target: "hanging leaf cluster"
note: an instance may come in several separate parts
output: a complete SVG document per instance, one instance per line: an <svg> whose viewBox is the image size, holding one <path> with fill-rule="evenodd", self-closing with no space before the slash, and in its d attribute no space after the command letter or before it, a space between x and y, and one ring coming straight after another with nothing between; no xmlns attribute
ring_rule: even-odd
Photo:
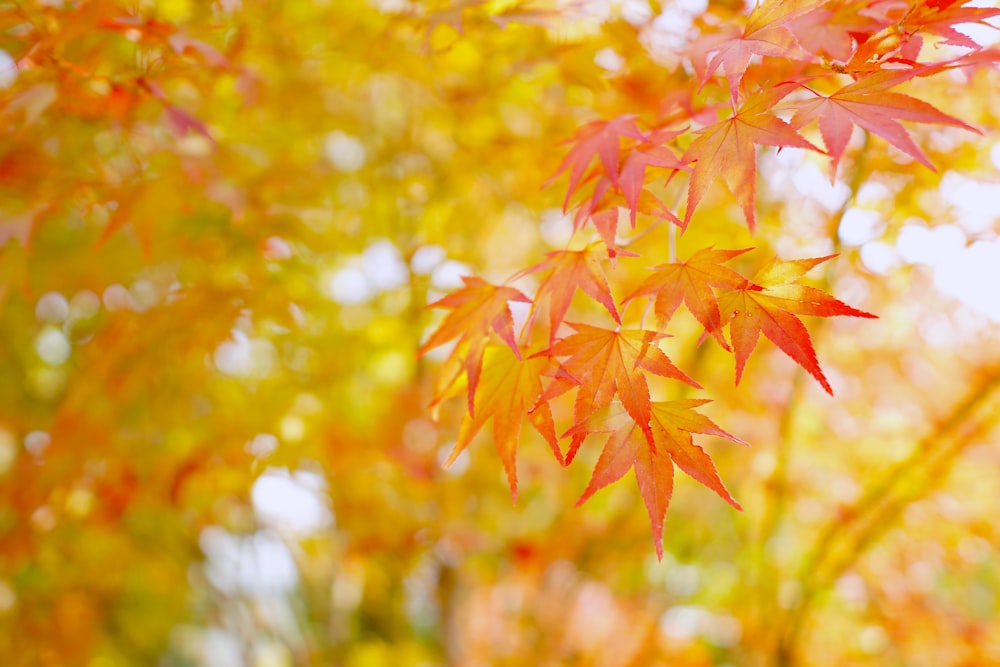
<svg viewBox="0 0 1000 667"><path fill-rule="evenodd" d="M456 341L443 367L436 401L465 392L468 406L451 461L489 420L513 494L517 494L516 455L521 425L528 420L549 444L559 463L570 464L589 435L609 433L581 502L633 469L650 518L658 554L676 466L738 508L707 453L694 443L693 434L718 436L740 442L696 410L708 399L656 400L649 389L651 375L701 388L659 348L682 304L703 329L704 337L732 354L737 385L762 335L833 394L802 317L876 317L804 282L809 271L834 256L799 259L757 258L758 268L745 275L728 264L750 250L707 247L659 265L626 249L621 226L662 237L674 252L673 236L699 224L699 208L714 187L723 185L739 207L750 233L757 229L757 159L762 147L805 150L824 157L834 180L855 131L876 136L928 168L935 167L902 122L950 126L976 133L974 127L899 89L910 81L993 64L997 58L955 27L1000 15L1000 9L969 7L962 1L875 2L864 1L764 0L746 15L733 15L729 22L705 22L673 77L681 80L661 106L584 124L568 142L569 150L548 183L565 175L568 181L563 207L572 217L574 241L499 285L468 277L463 288L430 305L448 311L421 351ZM608 280L608 267L620 261L656 264L630 293ZM573 300L578 291L601 307L605 322L575 320ZM552 401L572 395L572 422L555 425ZM957 58L934 60L938 44L970 49ZM680 184L678 206L656 196L664 184ZM515 302L530 304L525 322L518 332L510 305ZM540 279L533 295L511 285L528 274ZM623 316L628 308L652 310L652 321Z"/></svg>

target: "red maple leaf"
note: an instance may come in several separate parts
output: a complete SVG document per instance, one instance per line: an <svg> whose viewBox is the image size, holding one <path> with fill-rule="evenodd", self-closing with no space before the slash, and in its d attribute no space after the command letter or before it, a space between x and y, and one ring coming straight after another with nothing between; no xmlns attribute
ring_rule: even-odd
<svg viewBox="0 0 1000 667"><path fill-rule="evenodd" d="M682 226L686 228L694 211L717 176L721 177L740 204L751 233L755 227L756 171L756 145L818 149L799 135L792 126L769 112L775 104L791 91L785 87L750 99L731 117L701 130L682 157L683 162L695 162L689 185L686 210Z"/></svg>
<svg viewBox="0 0 1000 667"><path fill-rule="evenodd" d="M671 170L671 176L678 171L688 169L687 165L678 159L672 150L662 144L681 132L675 131L659 131L649 138L655 144L650 147L636 147L628 155L621 170L620 177L620 184L623 195L630 211L630 222L634 230L642 196L645 191L646 176L648 167L661 168Z"/></svg>
<svg viewBox="0 0 1000 667"><path fill-rule="evenodd" d="M719 299L723 320L728 323L736 362L736 383L740 381L746 361L756 346L761 332L787 355L804 368L832 395L832 390L818 363L808 330L796 315L811 315L825 317L840 315L871 318L876 316L849 306L819 289L795 283L816 265L835 257L830 256L782 262L776 259L758 273L740 289L724 293Z"/></svg>
<svg viewBox="0 0 1000 667"><path fill-rule="evenodd" d="M722 264L752 249L718 250L706 247L692 255L687 261L654 266L653 272L622 302L626 303L639 296L652 296L654 300L654 310L661 330L683 302L698 321L719 343L726 350L730 349L722 332L722 321L717 299L713 288L737 289L747 282L743 276Z"/></svg>
<svg viewBox="0 0 1000 667"><path fill-rule="evenodd" d="M574 231L578 231L589 221L593 224L607 247L609 257L615 257L618 252L616 245L619 213L622 204L628 204L620 193L612 187L612 183L608 177L601 175L595 184L593 193L589 201L582 204L578 207L573 219ZM634 211L668 220L681 227L682 223L669 209L665 204L646 189L641 189L634 204ZM635 228L633 215L632 221Z"/></svg>
<svg viewBox="0 0 1000 667"><path fill-rule="evenodd" d="M646 143L647 137L635 124L636 115L624 115L607 121L601 120L589 123L577 131L575 135L564 143L575 143L555 172L545 184L547 186L564 171L569 170L569 184L563 207L566 211L570 200L586 170L596 157L604 169L605 174L617 188L618 183L621 145L621 137L628 137Z"/></svg>
<svg viewBox="0 0 1000 667"><path fill-rule="evenodd" d="M611 432L599 458L590 481L577 503L582 504L597 491L623 477L630 469L634 470L640 491L650 519L654 544L659 558L663 556L662 537L663 525L673 489L674 464L712 490L738 510L742 509L725 487L710 456L693 442L692 433L716 435L743 444L747 444L723 430L709 419L693 409L709 401L690 399L651 403L651 428L653 440L648 440L643 429L623 407L608 407L573 427L564 435L576 437L602 432Z"/></svg>

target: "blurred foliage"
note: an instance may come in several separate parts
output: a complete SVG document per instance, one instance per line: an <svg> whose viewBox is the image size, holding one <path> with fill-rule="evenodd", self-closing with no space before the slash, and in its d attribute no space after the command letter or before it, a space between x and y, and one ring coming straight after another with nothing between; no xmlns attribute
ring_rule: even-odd
<svg viewBox="0 0 1000 667"><path fill-rule="evenodd" d="M813 158L794 150L760 156L759 235L751 240L732 199L713 190L677 247L681 254L712 244L801 257L842 252L816 282L882 318L811 327L836 397L832 400L773 348L751 358L741 388L733 388L731 362L680 318L664 348L716 398L705 412L754 446L743 450L716 439L707 444L743 515L686 478L678 481L665 530L665 559L656 562L638 492L615 484L573 510L599 451L589 444L565 473L539 437L525 429L519 461L522 488L514 506L486 434L449 469L440 467L455 441L462 400L428 411L437 360L415 356L436 316L423 308L469 272L500 281L569 238L558 190L540 188L565 153L558 144L586 121L656 108L685 70L684 49L701 27L732 19L742 2L423 0L10 1L0 7L0 663L17 667L396 665L979 665L1000 663L997 394L1000 377L996 320L946 279L975 243L996 243L998 212L969 207L997 195L998 72L984 69L914 82L910 91L983 130L984 136L923 126L912 131L941 172L926 170L880 141L855 134L834 187ZM662 234L633 241L644 259L668 256ZM620 261L612 280L631 289L641 278L641 265ZM904 242L922 234L936 251L921 260ZM953 195L990 188L985 200Z"/></svg>

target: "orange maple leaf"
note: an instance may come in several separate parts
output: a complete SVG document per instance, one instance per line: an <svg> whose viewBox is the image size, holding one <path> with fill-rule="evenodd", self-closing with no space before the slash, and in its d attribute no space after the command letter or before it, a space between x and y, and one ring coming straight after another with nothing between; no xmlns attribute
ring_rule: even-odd
<svg viewBox="0 0 1000 667"><path fill-rule="evenodd" d="M717 176L721 177L740 204L751 233L755 227L756 173L756 145L818 149L799 135L792 126L769 112L775 104L791 91L785 87L751 98L731 117L701 130L682 157L683 162L695 162L689 184L686 210L682 226L686 228L694 211Z"/></svg>
<svg viewBox="0 0 1000 667"><path fill-rule="evenodd" d="M583 436L600 432L612 432L605 444L590 481L577 503L582 504L598 490L618 480L633 468L650 520L654 544L659 558L663 556L662 533L666 512L672 495L674 465L716 493L738 510L743 509L725 487L710 456L693 442L692 433L716 435L743 444L747 444L723 430L708 418L693 409L709 401L702 399L677 400L651 403L652 443L645 437L644 431L623 407L607 407L574 427L564 435Z"/></svg>
<svg viewBox="0 0 1000 667"><path fill-rule="evenodd" d="M804 368L832 395L832 390L820 367L807 328L796 315L810 315L826 317L839 315L872 318L876 316L849 306L819 289L794 283L815 266L836 256L829 256L783 262L776 259L757 274L740 289L724 293L719 299L723 319L728 323L736 362L736 384L740 381L745 364L758 341L761 332L787 355Z"/></svg>
<svg viewBox="0 0 1000 667"><path fill-rule="evenodd" d="M600 246L595 243L579 250L561 250L548 253L545 260L518 274L525 275L539 271L548 271L537 290L529 319L529 323L533 320L538 305L545 296L549 296L549 330L550 342L554 340L557 330L570 306L574 294L578 288L605 307L614 320L620 324L621 320L599 259L594 252Z"/></svg>
<svg viewBox="0 0 1000 667"><path fill-rule="evenodd" d="M464 415L456 443L445 465L450 465L468 445L487 420L493 420L493 440L504 467L513 498L517 497L516 457L523 417L527 414L529 421L549 444L558 461L563 464L563 457L558 444L551 408L547 403L537 404L542 392L541 378L553 364L551 358L536 356L521 359L503 345L488 345L483 354L481 379L475 391L474 402L477 410Z"/></svg>
<svg viewBox="0 0 1000 667"><path fill-rule="evenodd" d="M721 264L751 250L751 248L736 250L717 250L713 248L704 248L693 254L687 261L665 264L654 267L653 272L622 302L627 303L634 298L642 296L652 296L654 300L654 310L661 330L671 318L682 302L705 329L726 350L730 349L722 332L722 321L717 299L713 288L737 289L747 281L743 276Z"/></svg>
<svg viewBox="0 0 1000 667"><path fill-rule="evenodd" d="M418 358L430 350L457 338L458 342L448 360L460 362L452 365L453 369L433 403L439 402L464 369L468 379L468 404L470 415L474 412L474 397L482 366L483 355L492 331L505 342L517 357L521 356L514 335L512 314L508 305L509 301L530 303L530 299L517 289L506 286L498 286L476 277L463 276L462 280L465 286L428 305L428 308L446 308L451 310L438 327L418 350Z"/></svg>
<svg viewBox="0 0 1000 667"><path fill-rule="evenodd" d="M635 420L651 442L653 437L650 425L651 412L649 388L643 370L665 377L678 379L696 388L701 386L676 367L655 343L667 334L645 330L614 330L583 324L568 323L578 332L557 342L542 353L554 357L570 357L560 365L565 374L556 378L539 400L546 401L574 387L579 386L574 405L574 420L579 423L598 410L608 405L617 394L625 409ZM566 456L567 464L572 461L586 434L576 434Z"/></svg>

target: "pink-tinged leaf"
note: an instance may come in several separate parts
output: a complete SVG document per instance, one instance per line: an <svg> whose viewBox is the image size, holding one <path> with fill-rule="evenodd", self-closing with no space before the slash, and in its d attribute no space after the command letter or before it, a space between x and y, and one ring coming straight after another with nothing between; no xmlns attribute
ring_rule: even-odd
<svg viewBox="0 0 1000 667"><path fill-rule="evenodd" d="M912 139L898 120L954 126L978 133L976 129L957 119L941 112L928 103L889 89L919 74L920 70L914 69L906 72L892 71L877 72L845 86L827 97L811 90L815 97L792 104L796 111L791 124L798 129L816 119L835 173L855 125L883 138L934 171L934 166Z"/></svg>
<svg viewBox="0 0 1000 667"><path fill-rule="evenodd" d="M674 171L689 169L671 150L661 145L648 148L637 148L630 152L626 159L620 175L620 183L624 198L629 208L631 225L635 228L640 199L645 187L647 168L652 167L668 169Z"/></svg>
<svg viewBox="0 0 1000 667"><path fill-rule="evenodd" d="M955 29L955 25L976 24L996 29L995 25L988 23L986 19L1000 16L1000 8L964 6L966 0L923 0L904 14L900 28L905 33L921 32L936 35L943 38L943 43L964 48L977 49L983 47L967 35Z"/></svg>
<svg viewBox="0 0 1000 667"><path fill-rule="evenodd" d="M166 111L169 122L175 134L179 137L183 137L190 132L200 134L214 143L214 139L211 136L206 125L202 121L183 109L172 105L166 105Z"/></svg>
<svg viewBox="0 0 1000 667"><path fill-rule="evenodd" d="M617 256L617 236L618 208L614 207L595 214L591 216L591 220L598 232L607 249L608 256L612 258Z"/></svg>
<svg viewBox="0 0 1000 667"><path fill-rule="evenodd" d="M635 115L625 115L606 121L593 121L582 128L566 143L575 143L546 185L550 184L560 173L569 170L569 184L564 203L564 211L568 208L569 201L590 164L596 157L613 185L618 185L621 142L622 137L631 138L641 142L647 142L647 136L635 125Z"/></svg>
<svg viewBox="0 0 1000 667"><path fill-rule="evenodd" d="M758 4L750 16L742 33L721 36L711 35L695 43L693 50L709 56L707 63L700 73L700 79L702 86L721 67L729 85L732 105L737 106L739 85L750 62L755 56L761 57L800 58L807 57L806 53L800 50L788 26L795 19L814 9L818 3L814 0L778 0Z"/></svg>
<svg viewBox="0 0 1000 667"><path fill-rule="evenodd" d="M817 8L793 19L787 25L800 47L813 54L820 56L826 56L842 63L849 62L854 51L854 35L872 34L882 29L885 25L873 17L858 11L856 6L838 1L828 2Z"/></svg>
<svg viewBox="0 0 1000 667"><path fill-rule="evenodd" d="M1000 61L1000 49L993 48L989 49L982 49L963 55L949 62L945 66L946 69L958 69L963 72L967 80L971 80L972 75L978 68L985 67L996 68Z"/></svg>
<svg viewBox="0 0 1000 667"><path fill-rule="evenodd" d="M588 220L592 223L606 245L609 257L615 257L617 253L617 229L621 204L628 204L620 193L612 187L611 180L605 176L601 176L595 181L593 193L589 200L578 207L573 218L574 231L581 229ZM647 190L642 188L637 199L634 203L636 211L671 221L679 226L681 222L664 204Z"/></svg>

